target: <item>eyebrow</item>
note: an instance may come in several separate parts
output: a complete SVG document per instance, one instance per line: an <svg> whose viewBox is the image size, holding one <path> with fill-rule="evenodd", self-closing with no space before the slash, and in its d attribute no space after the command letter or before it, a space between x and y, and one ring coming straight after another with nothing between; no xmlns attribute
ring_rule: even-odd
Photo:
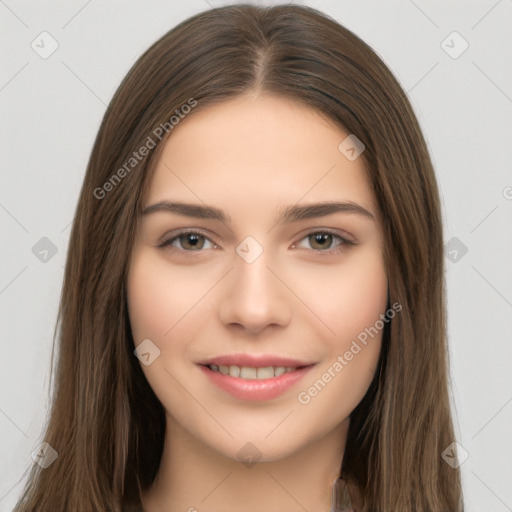
<svg viewBox="0 0 512 512"><path fill-rule="evenodd" d="M338 213L342 213L357 214L375 221L375 217L369 210L358 204L350 201L341 202L331 201L299 205L294 205L286 207L280 211L276 223L290 223L302 220L320 217ZM217 220L224 223L231 222L231 216L225 214L222 210L212 206L181 202L161 201L147 207L143 210L142 215L146 215L157 212L167 212L196 218Z"/></svg>

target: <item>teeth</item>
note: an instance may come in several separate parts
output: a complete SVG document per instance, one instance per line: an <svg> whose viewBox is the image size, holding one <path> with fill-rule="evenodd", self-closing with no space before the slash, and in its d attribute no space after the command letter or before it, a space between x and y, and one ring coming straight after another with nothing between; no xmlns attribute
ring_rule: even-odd
<svg viewBox="0 0 512 512"><path fill-rule="evenodd" d="M241 373L241 369L237 366L230 366L229 369L229 375L235 377L239 377Z"/></svg>
<svg viewBox="0 0 512 512"><path fill-rule="evenodd" d="M284 367L278 367L274 369L274 374L276 377L284 374L286 370Z"/></svg>
<svg viewBox="0 0 512 512"><path fill-rule="evenodd" d="M220 366L214 365L209 365L210 369L221 373L225 375L229 375L233 377L237 377L245 379L266 379L280 376L284 374L295 370L297 368L291 367L262 367L258 368L252 367L241 367L234 365L229 366L221 365Z"/></svg>
<svg viewBox="0 0 512 512"><path fill-rule="evenodd" d="M263 368L258 368L256 371L256 377L259 379L272 378L275 376L273 367L261 367Z"/></svg>
<svg viewBox="0 0 512 512"><path fill-rule="evenodd" d="M257 377L257 370L256 368L248 367L243 367L241 368L240 369L240 377L244 379L256 379Z"/></svg>

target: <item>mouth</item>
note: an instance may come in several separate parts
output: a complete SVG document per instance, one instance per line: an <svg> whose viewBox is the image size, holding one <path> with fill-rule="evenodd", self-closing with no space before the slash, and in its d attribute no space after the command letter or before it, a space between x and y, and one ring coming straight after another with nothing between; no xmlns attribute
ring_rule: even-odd
<svg viewBox="0 0 512 512"><path fill-rule="evenodd" d="M270 379L276 377L307 367L307 366L290 367L278 366L253 367L247 366L229 365L231 366L223 365L205 365L212 371L238 378L249 380L259 380Z"/></svg>
<svg viewBox="0 0 512 512"><path fill-rule="evenodd" d="M238 399L253 401L262 401L276 398L295 386L316 364L286 358L262 356L235 355L216 358L199 364L200 369L216 387Z"/></svg>

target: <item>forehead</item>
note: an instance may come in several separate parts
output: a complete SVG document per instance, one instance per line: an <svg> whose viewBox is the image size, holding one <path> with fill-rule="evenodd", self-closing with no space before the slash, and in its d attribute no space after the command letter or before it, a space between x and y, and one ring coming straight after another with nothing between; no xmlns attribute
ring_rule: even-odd
<svg viewBox="0 0 512 512"><path fill-rule="evenodd" d="M294 203L299 201L342 200L358 202L375 212L375 203L362 157L350 161L338 147L350 134L312 108L288 98L267 95L258 97L239 97L201 109L180 121L166 141L151 181L146 203L179 198L185 200L206 200L210 204L218 204L229 211L229 205L255 209L273 204Z"/></svg>

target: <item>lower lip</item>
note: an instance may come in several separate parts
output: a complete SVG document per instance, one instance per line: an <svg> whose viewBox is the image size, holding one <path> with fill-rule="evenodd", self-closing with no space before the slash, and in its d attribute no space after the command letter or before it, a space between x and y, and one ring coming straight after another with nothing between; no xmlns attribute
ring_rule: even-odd
<svg viewBox="0 0 512 512"><path fill-rule="evenodd" d="M314 365L298 369L284 374L280 376L267 379L244 379L223 374L219 372L211 370L208 366L200 365L201 369L213 383L236 398L244 400L261 401L272 399L281 395L296 384L301 379L312 369Z"/></svg>

